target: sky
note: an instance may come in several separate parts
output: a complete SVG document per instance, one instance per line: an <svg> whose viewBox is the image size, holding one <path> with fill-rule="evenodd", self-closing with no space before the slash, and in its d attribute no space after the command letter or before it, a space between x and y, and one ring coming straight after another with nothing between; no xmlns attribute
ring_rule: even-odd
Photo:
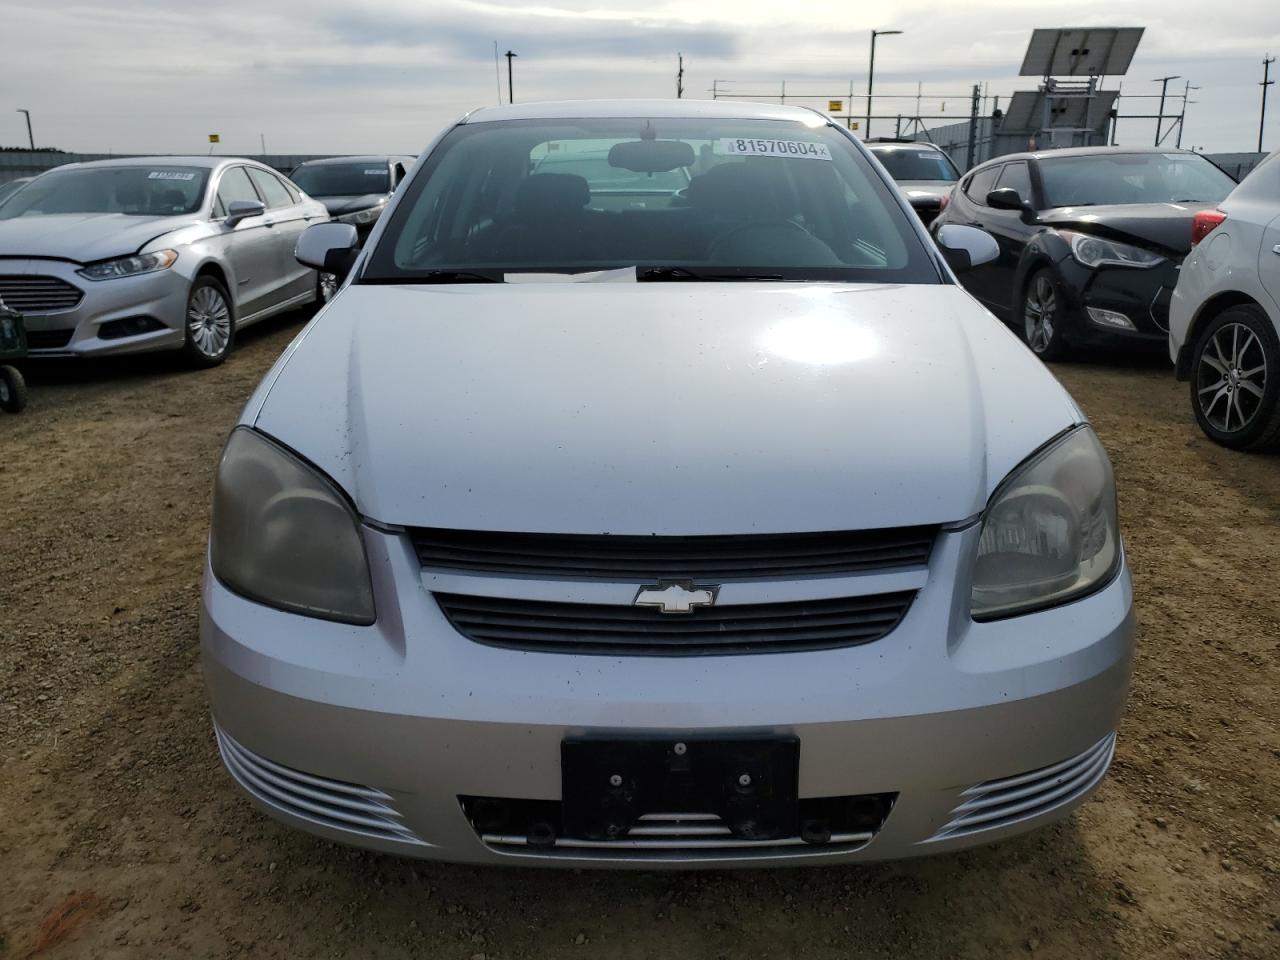
<svg viewBox="0 0 1280 960"><path fill-rule="evenodd" d="M935 0L763 2L759 0L654 0L646 4L587 0L545 0L545 6L478 0L110 0L0 0L5 42L0 64L0 146L25 146L27 130L19 108L30 109L37 145L84 152L205 153L208 133L221 134L220 153L297 153L418 153L439 129L467 111L506 96L506 61L495 72L494 49L514 51L515 100L675 96L676 57L683 52L685 97L710 98L714 88L775 101L785 80L788 99L825 109L827 98L865 91L870 29L904 30L877 43L875 93L906 96L876 101L876 114L914 113L918 83L925 91L919 112L965 119L973 83L1004 101L1016 89L1034 89L1035 79L1016 76L1032 27L1143 26L1147 29L1122 87L1121 114L1155 114L1160 86L1151 79L1176 73L1167 112L1174 113L1186 81L1194 84L1182 144L1217 152L1256 150L1263 55L1280 52L1280 8L1275 0L1230 0L1218 17L1204 0L1079 0L1054 6L1005 0L942 4ZM1120 120L1117 137L1125 145L1151 145L1155 120ZM1280 149L1280 90L1271 86L1265 148ZM872 134L893 134L892 119L873 123Z"/></svg>

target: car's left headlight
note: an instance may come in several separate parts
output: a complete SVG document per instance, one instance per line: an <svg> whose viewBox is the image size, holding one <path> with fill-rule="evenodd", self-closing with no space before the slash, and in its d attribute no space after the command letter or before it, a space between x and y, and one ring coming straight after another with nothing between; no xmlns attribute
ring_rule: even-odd
<svg viewBox="0 0 1280 960"><path fill-rule="evenodd" d="M360 625L373 624L376 615L368 562L357 514L342 492L316 469L255 430L239 426L230 436L217 469L210 539L210 561L215 576L230 589L260 603L299 614Z"/></svg>
<svg viewBox="0 0 1280 960"><path fill-rule="evenodd" d="M76 272L87 279L97 281L132 276L164 270L172 266L178 258L177 251L167 249L151 253L134 255L101 262L80 269Z"/></svg>
<svg viewBox="0 0 1280 960"><path fill-rule="evenodd" d="M1081 265L1091 268L1095 268L1106 265L1148 268L1163 262L1165 258L1159 254L1131 245L1093 235L1068 230L1058 231L1070 244L1072 255Z"/></svg>
<svg viewBox="0 0 1280 960"><path fill-rule="evenodd" d="M1108 458L1092 429L1086 425L1074 429L1021 464L997 489L986 508L974 568L970 607L975 620L992 620L1064 603L1104 586L1116 571L1121 557L1114 479Z"/></svg>
<svg viewBox="0 0 1280 960"><path fill-rule="evenodd" d="M348 214L341 215L335 218L338 222L360 225L368 224L376 221L384 209L383 204Z"/></svg>

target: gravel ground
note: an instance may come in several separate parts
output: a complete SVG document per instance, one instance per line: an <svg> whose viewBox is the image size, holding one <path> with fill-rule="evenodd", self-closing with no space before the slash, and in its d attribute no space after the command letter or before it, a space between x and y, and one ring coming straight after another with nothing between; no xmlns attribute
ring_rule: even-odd
<svg viewBox="0 0 1280 960"><path fill-rule="evenodd" d="M249 391L298 328L296 316L249 333L225 368L193 374L167 358L35 366L29 411L0 421L0 957L424 956L445 958L748 957L1280 957L1280 458L1232 454L1208 444L1191 422L1184 391L1163 367L1058 366L1055 371L1093 418L1115 463L1142 630L1133 694L1112 772L1094 801L1065 823L997 846L898 864L767 872L589 873L441 866L355 852L276 826L239 796L220 767L206 714L197 655L197 599L212 472L220 445Z"/></svg>

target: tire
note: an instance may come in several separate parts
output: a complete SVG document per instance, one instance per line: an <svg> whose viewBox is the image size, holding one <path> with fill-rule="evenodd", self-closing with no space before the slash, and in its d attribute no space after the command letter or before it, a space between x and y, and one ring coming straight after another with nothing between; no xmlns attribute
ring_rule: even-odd
<svg viewBox="0 0 1280 960"><path fill-rule="evenodd" d="M1202 431L1213 441L1228 448L1249 451L1280 450L1280 343L1273 325L1263 310L1252 304L1229 307L1211 321L1196 340L1190 366L1190 396L1193 412Z"/></svg>
<svg viewBox="0 0 1280 960"><path fill-rule="evenodd" d="M28 397L26 384L21 372L12 366L0 365L0 409L10 413L19 413L26 407Z"/></svg>
<svg viewBox="0 0 1280 960"><path fill-rule="evenodd" d="M231 351L235 332L234 314L226 288L213 276L205 275L197 278L190 289L184 321L184 341L182 350L188 361L197 367L211 367L221 364Z"/></svg>
<svg viewBox="0 0 1280 960"><path fill-rule="evenodd" d="M1063 335L1063 317L1064 301L1050 269L1040 268L1030 275L1020 297L1020 303L1017 313L1017 331L1028 347L1043 361L1053 361L1066 358L1070 352Z"/></svg>

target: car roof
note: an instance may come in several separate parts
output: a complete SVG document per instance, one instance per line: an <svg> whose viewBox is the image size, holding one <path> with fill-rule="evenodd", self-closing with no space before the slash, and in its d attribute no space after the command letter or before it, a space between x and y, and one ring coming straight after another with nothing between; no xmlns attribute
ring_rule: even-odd
<svg viewBox="0 0 1280 960"><path fill-rule="evenodd" d="M927 141L920 141L889 139L874 139L863 142L869 150L880 150L913 149L924 148L942 152L942 148L935 144Z"/></svg>
<svg viewBox="0 0 1280 960"><path fill-rule="evenodd" d="M753 119L797 121L817 126L827 124L827 118L813 110L796 106L723 100L643 99L557 101L519 104L480 108L463 117L462 124L513 120L615 118L626 119L701 117L719 119Z"/></svg>
<svg viewBox="0 0 1280 960"><path fill-rule="evenodd" d="M326 157L303 161L295 169L305 166L315 166L360 163L380 162L385 163L395 161L416 160L416 157L408 155L352 155L345 156Z"/></svg>
<svg viewBox="0 0 1280 960"><path fill-rule="evenodd" d="M1173 154L1198 155L1191 151L1172 148L1104 146L1081 147L1019 152L996 157L974 167L976 169L993 164L1015 160L1033 159L1038 160L1050 158L1069 157L1150 154Z"/></svg>
<svg viewBox="0 0 1280 960"><path fill-rule="evenodd" d="M216 170L225 166L243 164L270 170L269 166L258 161L243 158L219 156L165 156L154 156L124 157L102 160L67 163L53 169L59 170L143 166L149 165L162 166L185 166Z"/></svg>

